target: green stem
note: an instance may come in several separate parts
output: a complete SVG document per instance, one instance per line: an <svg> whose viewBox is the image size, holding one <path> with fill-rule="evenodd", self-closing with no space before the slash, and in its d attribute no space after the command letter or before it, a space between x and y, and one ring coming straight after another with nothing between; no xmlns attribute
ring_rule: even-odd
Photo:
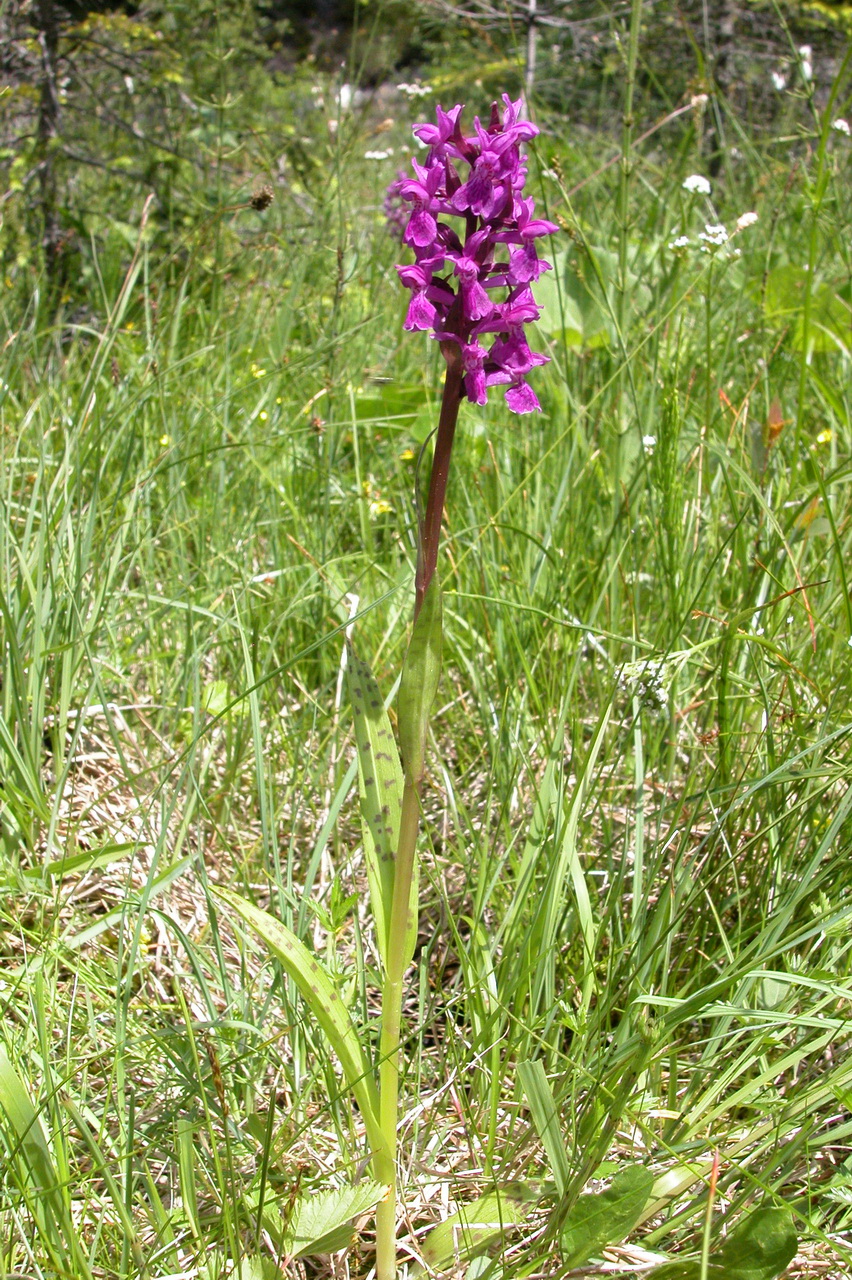
<svg viewBox="0 0 852 1280"><path fill-rule="evenodd" d="M399 1088L399 1056L402 1016L403 980L407 965L406 942L410 935L411 887L416 862L420 817L420 792L422 781L422 766L413 774L409 762L406 766L388 937L388 945L382 997L379 1079L379 1122L383 1146L375 1155L373 1165L377 1180L388 1186L388 1193L376 1213L376 1280L396 1280L397 1133ZM447 366L425 513L419 528L414 617L415 623L436 569L450 460L463 386L464 368L459 343L447 341L441 347Z"/></svg>
<svg viewBox="0 0 852 1280"><path fill-rule="evenodd" d="M382 998L382 1023L380 1047L380 1125L385 1145L381 1158L382 1165L390 1163L390 1176L379 1175L378 1157L374 1165L377 1178L389 1185L388 1196L378 1207L376 1220L377 1240L377 1280L394 1280L396 1273L396 1165L399 1076L399 1050L401 1030L403 983L405 967L405 948L409 917L411 888L420 818L419 781L406 779L403 795L389 932L387 962Z"/></svg>

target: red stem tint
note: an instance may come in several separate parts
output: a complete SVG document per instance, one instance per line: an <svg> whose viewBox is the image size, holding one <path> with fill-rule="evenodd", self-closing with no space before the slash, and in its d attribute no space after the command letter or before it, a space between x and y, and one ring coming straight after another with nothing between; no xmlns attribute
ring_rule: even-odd
<svg viewBox="0 0 852 1280"><path fill-rule="evenodd" d="M420 530L417 571L415 581L416 591L414 617L418 616L426 591L436 570L444 505L449 473L450 459L462 393L464 369L460 346L454 342L443 342L441 349L447 364L440 415L433 458L426 509Z"/></svg>

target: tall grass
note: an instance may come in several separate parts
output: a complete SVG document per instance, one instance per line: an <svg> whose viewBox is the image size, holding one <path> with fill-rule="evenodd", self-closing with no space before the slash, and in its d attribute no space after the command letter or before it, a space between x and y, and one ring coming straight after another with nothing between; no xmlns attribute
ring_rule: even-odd
<svg viewBox="0 0 852 1280"><path fill-rule="evenodd" d="M849 142L820 116L812 142L745 139L710 207L681 188L700 166L700 107L645 150L633 144L629 192L595 142L579 145L563 121L549 120L533 168L542 201L564 225L541 331L554 359L538 376L544 414L518 426L499 404L464 408L447 516L443 706L427 807L427 852L406 1124L413 1237L497 1178L538 1186L553 1177L518 1066L540 1061L555 1100L567 1162L565 1191L548 1224L534 1214L502 1257L507 1275L550 1265L559 1221L589 1182L634 1159L652 1165L656 1191L636 1240L659 1255L700 1248L714 1150L721 1156L713 1232L759 1201L792 1206L803 1252L848 1266L850 1093L849 652ZM387 689L400 663L412 593L415 454L433 423L438 353L401 329L402 303L377 205L394 168L363 160L371 121L343 118L323 181L282 195L265 217L244 211L167 263L152 256L144 233L129 265L104 261L91 323L46 322L36 296L2 352L2 930L0 1128L8 1157L0 1181L0 1275L223 1275L266 1275L298 1195L358 1178L363 1145L336 1071L283 973L215 911L211 879L255 895L327 959L358 1022L376 1007L373 941L346 899L363 891L349 722L338 691L342 636L356 594L355 636ZM715 257L699 252L696 233L755 207L761 219ZM369 1239L349 1259L355 1271L372 1264Z"/></svg>

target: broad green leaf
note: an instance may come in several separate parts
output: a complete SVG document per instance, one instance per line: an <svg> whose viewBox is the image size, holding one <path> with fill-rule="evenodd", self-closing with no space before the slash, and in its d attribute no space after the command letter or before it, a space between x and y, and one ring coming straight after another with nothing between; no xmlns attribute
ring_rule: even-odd
<svg viewBox="0 0 852 1280"><path fill-rule="evenodd" d="M406 778L416 785L420 782L425 768L425 751L430 713L440 678L442 642L442 596L437 573L435 573L427 590L410 640L403 667L398 698L398 714L399 734L403 765Z"/></svg>
<svg viewBox="0 0 852 1280"><path fill-rule="evenodd" d="M58 1183L46 1137L38 1114L30 1099L27 1089L4 1052L0 1049L0 1109L7 1119L6 1132L10 1150L19 1154L35 1187L46 1194L56 1190Z"/></svg>
<svg viewBox="0 0 852 1280"><path fill-rule="evenodd" d="M238 1270L235 1274L235 1280L280 1280L282 1273L280 1269L273 1259L258 1257L251 1258L243 1257ZM223 1267L222 1274L227 1270Z"/></svg>
<svg viewBox="0 0 852 1280"><path fill-rule="evenodd" d="M211 885L212 892L235 911L259 936L295 982L341 1064L348 1084L355 1097L365 1122L370 1143L374 1151L384 1150L385 1144L378 1122L379 1109L377 1088L369 1065L348 1012L323 965L289 929L273 916L249 903L231 890Z"/></svg>
<svg viewBox="0 0 852 1280"><path fill-rule="evenodd" d="M544 1147L550 1163L558 1195L563 1196L570 1177L570 1165L561 1133L557 1108L544 1067L540 1060L518 1063L518 1073L536 1131Z"/></svg>
<svg viewBox="0 0 852 1280"><path fill-rule="evenodd" d="M30 1206L45 1245L68 1265L64 1227L68 1225L68 1216L48 1142L41 1120L30 1098L28 1090L4 1052L0 1049L0 1131L8 1153L34 1191ZM74 1238L70 1240L72 1254L76 1253Z"/></svg>
<svg viewBox="0 0 852 1280"><path fill-rule="evenodd" d="M790 1212L783 1208L768 1207L757 1209L740 1222L722 1243L719 1249L710 1254L707 1280L776 1280L791 1262L797 1251L797 1240ZM701 1280L701 1261L695 1257L666 1263L650 1272L649 1280Z"/></svg>
<svg viewBox="0 0 852 1280"><path fill-rule="evenodd" d="M837 289L826 284L812 284L807 331L805 324L804 308L808 274L804 267L788 264L775 268L767 277L764 299L764 308L767 319L792 325L790 340L792 348L799 351L822 352L849 349L852 339L852 313L848 302L839 294Z"/></svg>
<svg viewBox="0 0 852 1280"><path fill-rule="evenodd" d="M569 1212L561 1231L561 1242L565 1264L570 1269L581 1265L608 1245L620 1242L626 1237L638 1220L652 1192L654 1180L652 1173L643 1166L633 1165L621 1170L608 1188L601 1192L582 1195Z"/></svg>
<svg viewBox="0 0 852 1280"><path fill-rule="evenodd" d="M451 1268L481 1252L502 1238L506 1231L522 1222L529 1211L530 1203L535 1197L525 1185L513 1183L500 1191L488 1193L457 1211L429 1233L422 1245L422 1257L429 1269L439 1271Z"/></svg>
<svg viewBox="0 0 852 1280"><path fill-rule="evenodd" d="M285 1250L291 1257L303 1257L335 1252L348 1246L354 1235L353 1220L374 1208L385 1196L386 1188L374 1181L355 1186L350 1186L308 1195L298 1201L285 1237Z"/></svg>
<svg viewBox="0 0 852 1280"><path fill-rule="evenodd" d="M774 1280L789 1264L797 1252L797 1241L791 1213L783 1207L762 1207L753 1211L732 1230L712 1259L741 1280Z"/></svg>
<svg viewBox="0 0 852 1280"><path fill-rule="evenodd" d="M354 720L359 778L359 788L365 860L378 947L383 963L386 958L394 879L394 859L398 843L403 782L402 772L390 722L377 684L367 663L357 657L350 643L347 658L347 675Z"/></svg>
<svg viewBox="0 0 852 1280"><path fill-rule="evenodd" d="M537 325L548 337L560 337L566 346L589 350L609 346L614 335L612 325L601 306L577 275L571 258L564 250L552 256L553 270L542 277L536 284L536 300L541 312Z"/></svg>
<svg viewBox="0 0 852 1280"><path fill-rule="evenodd" d="M678 1260L666 1263L647 1274L647 1280L702 1280L701 1260L694 1259ZM724 1269L711 1262L708 1267L706 1274L706 1280L734 1280L733 1276Z"/></svg>

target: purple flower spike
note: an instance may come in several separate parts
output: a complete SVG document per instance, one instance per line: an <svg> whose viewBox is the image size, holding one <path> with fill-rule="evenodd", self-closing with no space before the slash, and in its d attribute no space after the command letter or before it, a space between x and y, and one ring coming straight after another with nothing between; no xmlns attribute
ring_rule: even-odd
<svg viewBox="0 0 852 1280"><path fill-rule="evenodd" d="M413 133L430 148L424 164L412 161L415 177L395 180L392 194L411 209L403 239L414 251L416 263L396 268L404 285L412 291L404 328L428 330L442 343L456 343L462 357L464 395L475 404L485 405L488 386L505 385L505 400L511 411L521 414L541 409L537 398L525 380L527 373L550 358L530 350L523 327L540 315L530 287L550 265L538 257L534 241L559 230L554 223L534 217L534 200L523 196L527 164L520 147L539 133L536 126L520 118L523 100L513 101L504 93L503 108L493 103L487 129L476 118L473 137L462 135L460 121L463 108L457 104L449 112L437 107L436 122L416 125ZM481 345L482 336L494 335L490 348ZM444 219L459 219L458 229Z"/></svg>

